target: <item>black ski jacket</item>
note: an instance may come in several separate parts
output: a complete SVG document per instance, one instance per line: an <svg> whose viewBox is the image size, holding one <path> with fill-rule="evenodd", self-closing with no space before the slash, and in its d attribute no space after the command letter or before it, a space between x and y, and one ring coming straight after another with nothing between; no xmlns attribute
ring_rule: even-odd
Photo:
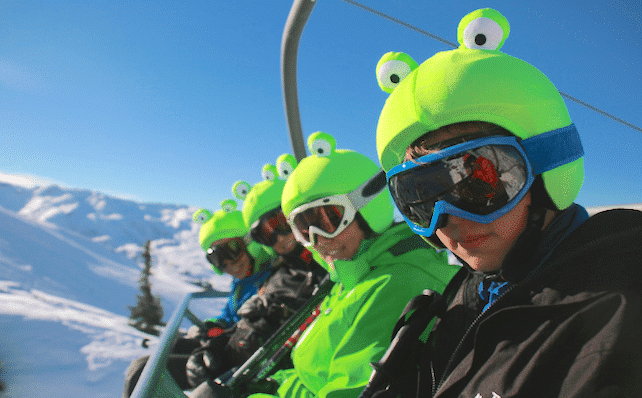
<svg viewBox="0 0 642 398"><path fill-rule="evenodd" d="M531 397L642 397L642 212L631 210L611 210L594 215L558 243L553 250L541 248L534 257L530 272L501 296L485 311L477 289L484 276L474 274L463 268L453 279L444 292L448 307L445 315L437 321L427 342L408 363L409 368L394 391L405 397L453 397L486 398Z"/></svg>

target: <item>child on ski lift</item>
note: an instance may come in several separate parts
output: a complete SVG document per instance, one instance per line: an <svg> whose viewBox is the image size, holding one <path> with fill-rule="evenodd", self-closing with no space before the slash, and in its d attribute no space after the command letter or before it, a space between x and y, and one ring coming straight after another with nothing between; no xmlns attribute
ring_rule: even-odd
<svg viewBox="0 0 642 398"><path fill-rule="evenodd" d="M426 245L403 223L393 223L393 207L380 170L369 158L354 151L335 149L335 138L320 132L312 135L308 141L311 155L301 161L286 182L280 206L298 241L307 247L312 247L325 263L335 282L332 290L316 311L317 317L305 331L291 352L292 368L281 370L270 377L271 387L261 391L285 398L339 396L356 398L367 382L371 371L370 362L379 359L388 345L391 331L408 300L427 287L440 291L460 266L448 265L446 251L438 252ZM210 381L196 388L191 397L208 397L219 396L218 387ZM246 386L244 393L252 393L252 386Z"/></svg>
<svg viewBox="0 0 642 398"><path fill-rule="evenodd" d="M187 339L178 339L167 365L180 388L187 390L197 386L207 379L213 379L229 369L242 364L294 313L310 298L314 289L327 272L313 257L311 252L297 242L280 209L281 194L288 175L296 165L296 161L292 155L284 154L277 159L277 166L265 165L262 173L265 180L252 187L240 180L231 188L237 199L244 200L242 215L243 224L240 224L234 201L223 202L224 212L218 212L213 216L202 210L195 214L195 219L204 222L200 235L200 241L204 249L211 240L217 238L206 251L208 260L217 271L227 273L240 280L246 273L253 257L248 255L247 237L251 237L250 250L260 253L257 243L273 250L279 255L276 259L271 258L270 273L260 286L257 293L243 302L239 300L233 302L237 308L234 318L227 316L207 320L205 329L191 328ZM138 378L146 361L146 357L138 360ZM128 381L128 390L133 390L136 380ZM221 323L221 319L230 319L234 322ZM288 360L280 365L287 366ZM227 308L233 309L228 302ZM245 236L240 235L250 230Z"/></svg>
<svg viewBox="0 0 642 398"><path fill-rule="evenodd" d="M199 335L192 335L177 340L167 366L178 385L183 389L191 388L189 377L186 373L186 365L193 351L201 347L201 341L218 337L242 319L237 312L248 299L256 294L264 283L271 275L274 258L264 247L256 243L246 241L247 230L240 211L236 209L236 201L229 199L222 202L222 209L212 213L207 210L201 209L194 214L194 220L202 224L199 234L199 243L206 254L206 258L216 273L220 275L226 273L233 277L230 296L221 314L204 322L205 326ZM145 356L133 361L127 371L123 396L130 397L149 357ZM228 360L220 356L211 356L211 368L224 370Z"/></svg>
<svg viewBox="0 0 642 398"><path fill-rule="evenodd" d="M247 300L236 312L241 318L234 326L215 339L206 339L202 348L195 351L187 362L187 376L191 386L196 387L208 378L214 378L231 368L242 365L273 333L311 297L312 293L327 272L313 257L312 253L295 240L294 235L281 210L281 197L285 181L296 165L296 160L292 155L284 154L277 159L277 166L268 164L264 166L262 173L264 180L252 186L244 181L237 182L232 189L238 200L244 200L242 214L244 223L253 241L273 250L278 254L278 258L273 262L271 274L261 287L258 294Z"/></svg>
<svg viewBox="0 0 642 398"><path fill-rule="evenodd" d="M589 217L584 207L573 203L583 182L583 152L577 129L571 120L561 95L547 78L532 65L498 51L508 35L508 21L494 9L481 9L463 18L458 28L459 49L438 53L419 66L402 53L387 53L376 68L380 86L391 94L381 112L376 136L379 159L387 173L390 190L397 207L413 230L436 246L451 250L464 265L445 290L441 310L426 342L418 340L407 342L413 355L395 365L395 375L368 392L381 397L635 397L642 391L642 268L642 211L612 210ZM467 157L486 158L489 178L485 180L463 165ZM444 178L451 171L461 172L465 178ZM499 181L505 186L498 191L490 186Z"/></svg>

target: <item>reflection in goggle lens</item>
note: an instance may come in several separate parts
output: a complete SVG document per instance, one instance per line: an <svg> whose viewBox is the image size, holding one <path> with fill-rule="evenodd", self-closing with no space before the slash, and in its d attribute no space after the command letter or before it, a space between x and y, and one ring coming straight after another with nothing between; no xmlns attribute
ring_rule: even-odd
<svg viewBox="0 0 642 398"><path fill-rule="evenodd" d="M277 209L266 214L262 217L256 225L252 228L251 233L252 239L263 245L272 246L277 243L277 235L285 235L291 233L290 227L283 213L279 207Z"/></svg>
<svg viewBox="0 0 642 398"><path fill-rule="evenodd" d="M481 215L487 215L505 206L521 191L527 181L527 169L526 162L516 148L509 145L489 145L471 149L458 154L410 169L390 177L389 183L390 191L400 211L411 221L419 226L426 227L430 225L436 202L441 200L470 213Z"/></svg>
<svg viewBox="0 0 642 398"><path fill-rule="evenodd" d="M225 268L224 260L229 260L233 262L237 261L245 251L246 248L245 243L242 238L237 237L225 243L217 245L208 249L206 255L207 260L214 266L223 272Z"/></svg>
<svg viewBox="0 0 642 398"><path fill-rule="evenodd" d="M306 240L310 241L309 232L309 228L313 226L327 233L334 233L341 224L345 210L345 209L342 205L328 205L320 206L308 209L298 214L294 219L294 223L301 234Z"/></svg>

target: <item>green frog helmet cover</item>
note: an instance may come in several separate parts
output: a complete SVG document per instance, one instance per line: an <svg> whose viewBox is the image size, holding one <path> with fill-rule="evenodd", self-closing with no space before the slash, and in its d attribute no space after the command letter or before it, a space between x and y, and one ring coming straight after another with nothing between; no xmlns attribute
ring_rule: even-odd
<svg viewBox="0 0 642 398"><path fill-rule="evenodd" d="M221 202L221 209L213 213L205 209L200 209L194 213L193 220L201 225L199 233L199 242L202 248L206 252L213 242L226 238L241 237L247 233L247 229L243 221L241 212L236 209L237 204L233 199L228 199ZM222 272L212 265L212 269L218 274L222 274Z"/></svg>
<svg viewBox="0 0 642 398"><path fill-rule="evenodd" d="M221 239L239 237L245 238L248 232L248 228L245 225L241 211L236 209L237 205L236 200L228 199L221 202L221 209L212 214L211 212L205 209L201 209L194 213L193 217L194 221L202 225L199 234L199 242L203 250L207 252L212 243ZM254 260L254 273L264 263L269 259L270 254L260 245L254 242L247 243L247 251ZM223 274L218 268L212 266L212 269L218 274Z"/></svg>
<svg viewBox="0 0 642 398"><path fill-rule="evenodd" d="M247 229L243 221L241 212L236 210L237 204L233 199L228 199L221 202L221 209L213 213L203 209L198 210L193 217L194 221L202 225L199 234L199 242L203 250L206 252L213 242L226 238L241 237L247 234Z"/></svg>
<svg viewBox="0 0 642 398"><path fill-rule="evenodd" d="M350 193L381 170L374 162L364 155L351 150L336 149L336 141L331 135L321 132L316 132L309 137L308 144L311 155L301 161L286 182L282 198L282 209L286 217L296 208L302 205L324 197ZM359 211L372 230L379 234L390 226L393 220L393 207L388 189L385 188Z"/></svg>
<svg viewBox="0 0 642 398"><path fill-rule="evenodd" d="M486 8L474 11L463 18L458 27L459 49L440 52L418 65L405 53L386 53L377 64L377 77L380 87L390 94L381 112L377 128L376 139L379 161L386 172L403 161L406 148L418 138L429 132L454 123L472 121L482 121L499 125L521 139L525 139L571 125L571 120L563 100L557 89L543 73L528 63L499 51L509 33L508 20L496 10ZM564 209L572 204L580 190L583 180L583 157L541 173L545 188L558 209Z"/></svg>
<svg viewBox="0 0 642 398"><path fill-rule="evenodd" d="M270 164L263 165L262 174L263 180L251 187L247 182L241 181L237 182L233 188L233 192L237 198L244 201L242 211L244 223L248 229L263 215L281 205L281 197L287 176L296 166L296 160L293 155L283 154L277 160L277 166Z"/></svg>

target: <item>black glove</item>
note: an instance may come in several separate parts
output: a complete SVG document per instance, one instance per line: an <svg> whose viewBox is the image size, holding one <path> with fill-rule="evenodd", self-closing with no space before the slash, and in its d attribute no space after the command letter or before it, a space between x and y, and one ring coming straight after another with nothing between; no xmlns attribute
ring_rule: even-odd
<svg viewBox="0 0 642 398"><path fill-rule="evenodd" d="M267 314L268 306L269 306L266 295L262 294L263 295L255 295L245 301L241 307L237 310L237 314L242 318L246 318L251 321L255 321L255 320L265 316Z"/></svg>
<svg viewBox="0 0 642 398"><path fill-rule="evenodd" d="M228 369L230 367L223 351L215 349L212 347L202 347L193 351L188 360L186 366L186 374L188 382L192 387L196 387L208 379L213 380Z"/></svg>
<svg viewBox="0 0 642 398"><path fill-rule="evenodd" d="M224 324L219 322L205 321L203 327L200 332L200 336L201 340L207 340L212 338L217 337L224 333L226 329Z"/></svg>

